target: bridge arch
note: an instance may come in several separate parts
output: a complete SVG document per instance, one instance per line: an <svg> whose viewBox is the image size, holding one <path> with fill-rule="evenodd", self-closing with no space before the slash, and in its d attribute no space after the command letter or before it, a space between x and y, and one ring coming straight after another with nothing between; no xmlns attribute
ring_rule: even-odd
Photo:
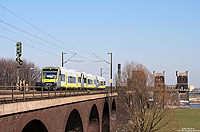
<svg viewBox="0 0 200 132"><path fill-rule="evenodd" d="M109 115L110 117L109 112L109 106L107 100L104 104L103 111L102 125L102 132L109 132L110 130L110 119Z"/></svg>
<svg viewBox="0 0 200 132"><path fill-rule="evenodd" d="M33 119L35 120L33 120L26 124L22 131L23 132L48 132L48 131L45 125L39 120Z"/></svg>
<svg viewBox="0 0 200 132"><path fill-rule="evenodd" d="M72 111L69 116L67 122L65 130L65 132L72 131L83 131L83 126L81 118L79 113L77 109L76 109L72 110Z"/></svg>
<svg viewBox="0 0 200 132"><path fill-rule="evenodd" d="M95 132L93 131L98 132L100 131L100 127L99 114L96 104L94 104L91 109L89 118L88 131L89 132Z"/></svg>
<svg viewBox="0 0 200 132"><path fill-rule="evenodd" d="M113 99L112 104L111 108L112 106L111 111L111 116L112 126L115 126L113 124L115 120L116 122L116 106L115 99Z"/></svg>
<svg viewBox="0 0 200 132"><path fill-rule="evenodd" d="M116 112L116 103L114 98L112 102L112 107L111 111L114 112Z"/></svg>
<svg viewBox="0 0 200 132"><path fill-rule="evenodd" d="M112 131L114 131L116 124L117 126L116 117L116 104L115 99L112 100L111 111L111 117L110 115L111 121L111 127L112 125L111 130Z"/></svg>

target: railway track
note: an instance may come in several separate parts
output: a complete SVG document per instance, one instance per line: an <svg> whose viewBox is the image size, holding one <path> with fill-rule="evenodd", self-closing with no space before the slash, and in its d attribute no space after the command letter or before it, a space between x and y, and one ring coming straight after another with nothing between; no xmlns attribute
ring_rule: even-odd
<svg viewBox="0 0 200 132"><path fill-rule="evenodd" d="M106 94L110 93L109 87L103 90L95 89L84 89L86 88L80 89L82 88L76 89L61 89L61 88L57 90L58 89L51 90L50 88L46 89L43 89L41 86L41 91L36 91L34 86L25 87L21 87L21 89L20 90L16 90L16 87L12 87L4 86L5 87L0 87L0 104L11 103L26 101L31 101L44 99L55 98L68 97L75 96L79 96L97 94Z"/></svg>

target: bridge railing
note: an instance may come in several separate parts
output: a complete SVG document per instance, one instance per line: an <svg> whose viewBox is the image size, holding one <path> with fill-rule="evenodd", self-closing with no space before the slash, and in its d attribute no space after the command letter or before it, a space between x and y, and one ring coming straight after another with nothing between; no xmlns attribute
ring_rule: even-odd
<svg viewBox="0 0 200 132"><path fill-rule="evenodd" d="M84 95L101 94L107 94L111 92L110 89L110 87L106 87L105 89L92 88L88 89L84 88L67 88L69 89L59 87L37 86L19 86L21 87L13 86L0 86L0 104L11 103L25 101L39 100L43 99L56 98L67 97ZM115 92L115 89L113 88L112 92Z"/></svg>

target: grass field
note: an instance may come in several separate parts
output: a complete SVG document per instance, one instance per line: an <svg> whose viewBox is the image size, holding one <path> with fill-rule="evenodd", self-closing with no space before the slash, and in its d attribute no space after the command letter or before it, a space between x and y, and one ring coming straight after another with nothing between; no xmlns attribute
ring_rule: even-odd
<svg viewBox="0 0 200 132"><path fill-rule="evenodd" d="M171 132L169 131L175 132L173 131L178 132L200 132L200 109L175 109L172 114L173 118L169 124L158 132Z"/></svg>

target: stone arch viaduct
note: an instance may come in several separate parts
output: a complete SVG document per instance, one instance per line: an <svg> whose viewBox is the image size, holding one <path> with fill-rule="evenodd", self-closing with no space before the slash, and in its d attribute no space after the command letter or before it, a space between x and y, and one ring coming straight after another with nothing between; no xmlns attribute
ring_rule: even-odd
<svg viewBox="0 0 200 132"><path fill-rule="evenodd" d="M66 132L70 131L97 132L109 132L111 128L111 125L114 121L111 120L112 115L116 113L116 94L101 94L97 95L92 95L84 96L70 97L51 99L35 101L6 104L0 105L0 132Z"/></svg>

